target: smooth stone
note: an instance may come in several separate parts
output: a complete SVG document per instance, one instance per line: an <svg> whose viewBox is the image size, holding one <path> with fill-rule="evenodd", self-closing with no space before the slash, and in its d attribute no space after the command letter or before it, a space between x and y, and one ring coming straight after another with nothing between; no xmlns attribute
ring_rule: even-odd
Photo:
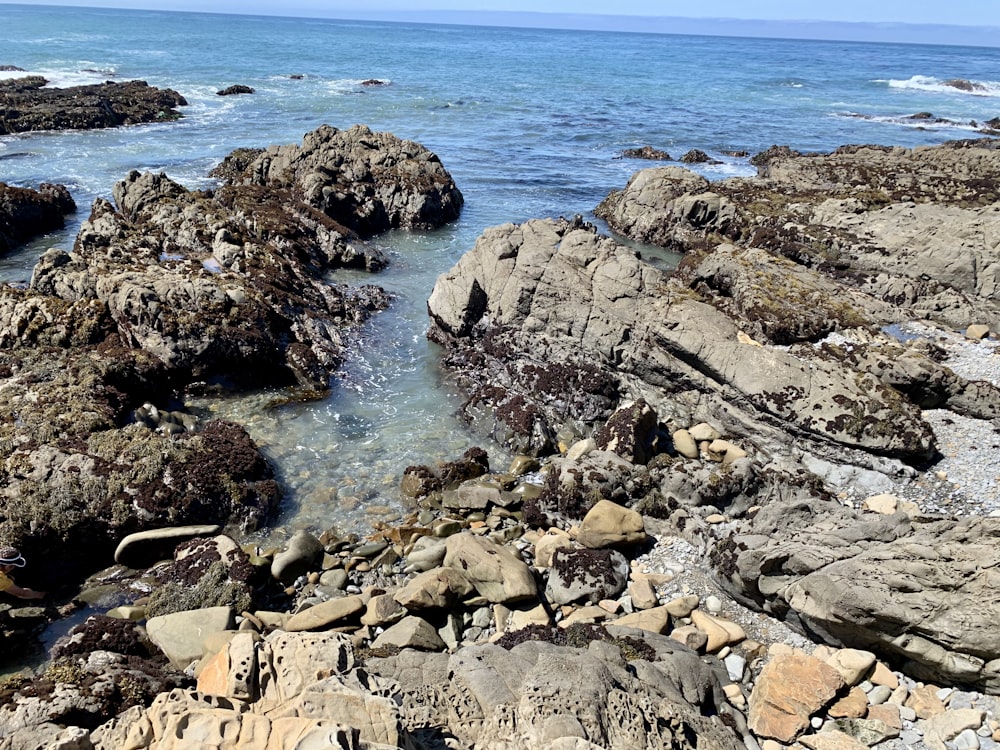
<svg viewBox="0 0 1000 750"><path fill-rule="evenodd" d="M576 461L597 449L597 444L594 438L587 438L576 442L566 451L566 459L570 461Z"/></svg>
<svg viewBox="0 0 1000 750"><path fill-rule="evenodd" d="M113 618L134 621L140 621L146 619L146 610L145 606L123 605L109 610L106 615Z"/></svg>
<svg viewBox="0 0 1000 750"><path fill-rule="evenodd" d="M636 578L628 585L628 591L633 607L638 610L645 610L650 609L658 605L659 601L654 587L648 578Z"/></svg>
<svg viewBox="0 0 1000 750"><path fill-rule="evenodd" d="M292 584L298 577L306 574L314 569L320 568L324 550L323 545L314 535L304 530L299 530L290 539L286 549L274 556L271 566L271 573L273 577L287 586Z"/></svg>
<svg viewBox="0 0 1000 750"><path fill-rule="evenodd" d="M443 566L460 569L468 578L478 593L492 603L504 603L536 598L538 592L534 576L525 562L507 547L501 546L489 540L465 532L448 538L446 545L447 549Z"/></svg>
<svg viewBox="0 0 1000 750"><path fill-rule="evenodd" d="M708 642L708 636L702 631L692 625L684 625L676 627L670 632L669 637L697 652L703 652Z"/></svg>
<svg viewBox="0 0 1000 750"><path fill-rule="evenodd" d="M174 549L181 543L199 537L217 535L221 530L221 526L213 524L170 527L143 531L127 535L118 544L114 554L114 562L134 569L147 568L162 560L173 559Z"/></svg>
<svg viewBox="0 0 1000 750"><path fill-rule="evenodd" d="M372 643L372 649L391 647L403 649L408 648L431 651L441 651L447 647L435 628L422 618L410 615L384 631Z"/></svg>
<svg viewBox="0 0 1000 750"><path fill-rule="evenodd" d="M418 574L392 595L397 603L409 610L432 609L444 609L450 607L473 591L474 587L469 577L463 570L457 568L441 567Z"/></svg>
<svg viewBox="0 0 1000 750"><path fill-rule="evenodd" d="M696 460L699 456L698 444L687 429L679 429L672 434L672 438L675 450L683 457Z"/></svg>
<svg viewBox="0 0 1000 750"><path fill-rule="evenodd" d="M319 576L319 583L322 587L337 590L343 590L347 584L348 578L348 572L342 568L339 568L326 571Z"/></svg>
<svg viewBox="0 0 1000 750"><path fill-rule="evenodd" d="M980 737L972 728L961 731L952 741L955 750L979 750L980 746Z"/></svg>
<svg viewBox="0 0 1000 750"><path fill-rule="evenodd" d="M230 607L221 606L172 613L151 618L146 622L146 628L149 638L168 658L173 666L182 670L201 657L204 639L211 634L221 631L233 630L235 625L235 614Z"/></svg>
<svg viewBox="0 0 1000 750"><path fill-rule="evenodd" d="M706 441L710 442L721 438L722 434L711 425L705 422L701 422L690 427L688 431L692 438L699 443Z"/></svg>
<svg viewBox="0 0 1000 750"><path fill-rule="evenodd" d="M893 691L886 685L876 685L868 694L868 702L872 705L877 705L887 703Z"/></svg>
<svg viewBox="0 0 1000 750"><path fill-rule="evenodd" d="M516 477L532 472L537 471L540 467L540 463L538 459L534 457L523 455L517 455L511 461L508 467L508 473Z"/></svg>
<svg viewBox="0 0 1000 750"><path fill-rule="evenodd" d="M642 515L635 511L607 500L601 500L588 511L580 525L576 540L581 544L592 549L635 545L644 542L647 538Z"/></svg>
<svg viewBox="0 0 1000 750"><path fill-rule="evenodd" d="M701 601L697 595L688 595L673 599L664 605L669 614L674 617L679 618L688 617Z"/></svg>
<svg viewBox="0 0 1000 750"><path fill-rule="evenodd" d="M747 636L741 626L731 621L711 615L696 609L690 615L693 625L708 635L707 652L714 653L724 646L744 640Z"/></svg>
<svg viewBox="0 0 1000 750"><path fill-rule="evenodd" d="M397 622L406 615L406 609L397 602L392 594L382 594L374 596L368 601L365 612L360 619L362 625L381 626Z"/></svg>
<svg viewBox="0 0 1000 750"><path fill-rule="evenodd" d="M981 709L959 709L951 711L947 711L933 716L927 719L924 724L924 742L930 750L946 750L946 743L953 740L962 732L967 729L977 730L982 724L984 713Z"/></svg>
<svg viewBox="0 0 1000 750"><path fill-rule="evenodd" d="M834 653L826 662L840 673L848 685L856 685L862 681L875 664L876 658L873 653L856 649L844 648Z"/></svg>
<svg viewBox="0 0 1000 750"><path fill-rule="evenodd" d="M536 567L544 569L551 567L554 553L559 549L572 549L573 543L568 534L560 530L555 531L551 531L539 538L535 545L535 558L534 563Z"/></svg>
<svg viewBox="0 0 1000 750"><path fill-rule="evenodd" d="M363 599L358 596L347 596L322 602L295 614L285 623L284 629L291 632L327 629L366 608Z"/></svg>
<svg viewBox="0 0 1000 750"><path fill-rule="evenodd" d="M705 608L710 614L716 615L722 612L722 602L720 598L714 595L707 596L704 602Z"/></svg>
<svg viewBox="0 0 1000 750"><path fill-rule="evenodd" d="M631 627L655 633L662 634L666 632L670 624L670 614L665 606L660 606L624 615L614 621L615 625L626 627Z"/></svg>
<svg viewBox="0 0 1000 750"><path fill-rule="evenodd" d="M731 653L724 657L723 661L730 679L735 682L741 682L746 668L746 659L740 655Z"/></svg>
<svg viewBox="0 0 1000 750"><path fill-rule="evenodd" d="M967 327L965 334L966 337L973 340L980 340L990 335L990 326L983 324L972 324Z"/></svg>
<svg viewBox="0 0 1000 750"><path fill-rule="evenodd" d="M862 503L861 509L885 515L891 515L897 511L900 501L898 497L892 494L886 493L883 493L867 497Z"/></svg>

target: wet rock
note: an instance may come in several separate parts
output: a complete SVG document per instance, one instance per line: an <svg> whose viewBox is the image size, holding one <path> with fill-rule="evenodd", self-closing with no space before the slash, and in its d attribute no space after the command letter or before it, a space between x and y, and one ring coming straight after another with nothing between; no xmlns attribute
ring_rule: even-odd
<svg viewBox="0 0 1000 750"><path fill-rule="evenodd" d="M225 96L247 94L252 94L256 91L251 87L240 84L236 84L227 87L216 92L218 96Z"/></svg>
<svg viewBox="0 0 1000 750"><path fill-rule="evenodd" d="M159 584L150 596L146 608L148 616L166 615L173 612L214 607L229 607L238 612L253 609L254 569L247 555L230 536L218 535L213 537L196 538L179 544L175 550L173 560L169 565L155 567L151 575Z"/></svg>
<svg viewBox="0 0 1000 750"><path fill-rule="evenodd" d="M716 164L720 163L719 161L714 159L704 152L698 149L692 149L680 157L679 161L689 164Z"/></svg>
<svg viewBox="0 0 1000 750"><path fill-rule="evenodd" d="M647 145L642 147L626 149L622 152L621 156L625 158L644 159L658 161L672 161L671 156L665 151Z"/></svg>
<svg viewBox="0 0 1000 750"><path fill-rule="evenodd" d="M63 185L41 184L37 190L10 186L0 181L0 255L9 252L20 245L39 235L64 227L64 216L75 211L76 206L67 188Z"/></svg>
<svg viewBox="0 0 1000 750"><path fill-rule="evenodd" d="M175 120L181 116L176 107L187 105L187 101L176 91L149 86L145 81L110 82L64 88L48 87L44 78L32 76L23 78L0 81L0 107L8 113L0 125L0 134L7 134L41 130L86 129L116 127L151 122Z"/></svg>

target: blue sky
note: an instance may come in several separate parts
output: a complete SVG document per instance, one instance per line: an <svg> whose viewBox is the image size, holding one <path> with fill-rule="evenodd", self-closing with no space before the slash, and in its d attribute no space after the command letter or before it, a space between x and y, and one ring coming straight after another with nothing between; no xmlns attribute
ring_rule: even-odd
<svg viewBox="0 0 1000 750"><path fill-rule="evenodd" d="M611 4L604 0L481 0L477 2L454 0L289 0L279 3L272 0L243 0L239 2L226 2L222 0L78 0L55 2L49 1L38 4L150 8L286 15L312 15L334 18L338 11L348 11L352 15L365 11L431 11L435 10L539 12L641 16L671 16L693 18L720 18L766 20L812 20L854 22L947 24L971 26L1000 26L1000 3L993 0L841 0L836 2L810 3L794 0L714 0L710 3L693 3L688 0L619 0Z"/></svg>
<svg viewBox="0 0 1000 750"><path fill-rule="evenodd" d="M483 24L559 26L602 28L597 18L612 13L616 20L608 29L643 31L674 31L660 20L651 26L650 17L688 19L740 19L770 22L766 25L724 26L718 33L754 36L817 36L831 38L876 38L888 41L935 41L946 43L1000 44L1000 0L842 0L821 3L796 0L714 0L710 3L673 0L532 0L320 0L243 0L234 3L223 0L18 0L22 3L157 9L296 16L414 20ZM798 23L818 21L840 23L881 25L864 30L837 28L820 29L817 24ZM894 28L896 24L946 25L955 27L955 33L927 28L918 33ZM712 33L712 26L686 26L675 29L681 33ZM545 14L573 14L564 17Z"/></svg>

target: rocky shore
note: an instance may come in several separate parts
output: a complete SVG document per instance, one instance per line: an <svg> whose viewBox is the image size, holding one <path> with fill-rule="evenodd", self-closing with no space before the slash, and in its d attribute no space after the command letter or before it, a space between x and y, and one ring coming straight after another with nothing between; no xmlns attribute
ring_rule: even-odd
<svg viewBox="0 0 1000 750"><path fill-rule="evenodd" d="M378 288L343 289L323 282L322 271L341 264L377 271L386 261L357 239L394 227L430 228L457 217L463 198L435 156L412 143L359 126L345 131L322 127L296 145L236 151L217 169L218 189L193 193L162 175L132 173L114 188L115 204L98 200L71 253L53 249L40 260L28 290L3 290L0 302L5 397L17 416L4 426L0 532L35 559L66 566L61 549L119 563L90 577L77 597L107 605L56 645L47 669L0 682L0 748L260 747L417 748L915 748L987 750L1000 742L999 547L997 355L1000 149L988 139L913 150L854 146L808 156L778 146L754 157L760 175L712 183L677 165L642 170L595 210L618 233L685 253L677 272L665 273L582 219L541 219L489 228L429 295L430 338L442 346L442 362L469 396L462 410L475 430L519 456L509 467L491 467L487 450L473 449L448 464L409 467L399 481L414 510L403 522L360 539L301 529L281 550L239 546L239 529L266 522L278 494L269 468L238 424L199 424L183 411L183 394L267 383L295 383L304 395L324 391L356 324L388 302ZM7 642L51 613L10 606L0 614Z"/></svg>

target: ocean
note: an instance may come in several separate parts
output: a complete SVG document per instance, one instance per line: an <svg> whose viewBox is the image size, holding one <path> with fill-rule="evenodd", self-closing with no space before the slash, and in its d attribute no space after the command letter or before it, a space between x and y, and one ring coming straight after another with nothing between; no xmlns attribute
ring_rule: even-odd
<svg viewBox="0 0 1000 750"><path fill-rule="evenodd" d="M296 142L324 122L342 129L359 122L419 142L438 154L466 197L461 219L438 232L393 232L375 240L390 256L391 267L374 277L339 271L336 280L376 282L394 294L393 306L367 325L326 401L278 406L282 393L266 392L187 402L199 414L235 419L246 425L275 466L287 496L282 514L263 536L278 542L296 528L366 532L373 520L393 521L408 510L397 489L406 465L452 459L473 444L487 448L495 468L503 469L510 456L466 429L454 416L463 398L438 365L436 348L426 341L426 301L437 275L448 270L488 226L540 217L581 214L590 221L596 203L650 163L621 157L623 149L651 145L676 157L699 148L722 163L691 167L711 179L755 174L748 159L723 152L757 152L777 143L808 152L855 142L910 146L976 136L974 124L1000 116L1000 49L961 47L526 29L9 5L0 5L0 63L43 75L55 86L133 79L178 90L189 102L180 121L102 131L39 133L0 137L0 181L27 187L55 181L69 186L79 208L64 231L49 235L0 260L0 281L24 285L41 251L54 246L69 248L95 197L111 198L112 185L133 169L164 172L190 188L210 188L209 170L234 148ZM215 92L235 83L252 86L253 95L219 97ZM677 259L653 248L639 248L653 262L669 268ZM930 113L949 122L907 119L915 113ZM971 81L971 92L948 85L954 78ZM385 85L363 86L371 78Z"/></svg>

